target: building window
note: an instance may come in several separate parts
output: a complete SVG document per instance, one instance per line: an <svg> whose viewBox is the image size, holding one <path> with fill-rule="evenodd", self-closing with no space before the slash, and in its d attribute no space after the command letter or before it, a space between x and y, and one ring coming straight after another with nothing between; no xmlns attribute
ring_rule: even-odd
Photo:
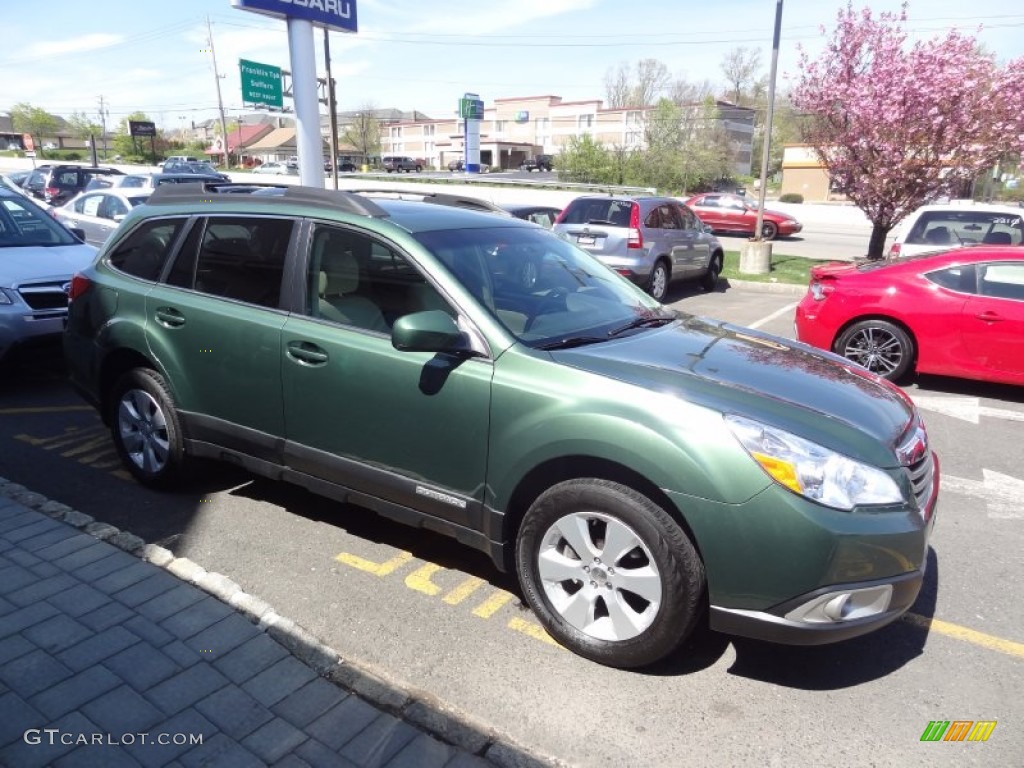
<svg viewBox="0 0 1024 768"><path fill-rule="evenodd" d="M499 134L503 134L506 130L507 120L494 120L494 129L495 133Z"/></svg>
<svg viewBox="0 0 1024 768"><path fill-rule="evenodd" d="M390 136L392 140L401 139L402 137L402 127L397 126L393 126L389 128Z"/></svg>
<svg viewBox="0 0 1024 768"><path fill-rule="evenodd" d="M435 125L433 124L423 125L423 136L435 136Z"/></svg>
<svg viewBox="0 0 1024 768"><path fill-rule="evenodd" d="M593 126L594 115L590 114L584 115L578 115L578 128L581 130L590 130Z"/></svg>
<svg viewBox="0 0 1024 768"><path fill-rule="evenodd" d="M626 126L638 126L642 124L642 113L639 111L627 111L625 116Z"/></svg>

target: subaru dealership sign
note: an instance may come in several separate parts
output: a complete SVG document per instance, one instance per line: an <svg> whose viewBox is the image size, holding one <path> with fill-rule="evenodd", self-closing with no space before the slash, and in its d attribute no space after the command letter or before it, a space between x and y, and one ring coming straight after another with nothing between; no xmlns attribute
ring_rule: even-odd
<svg viewBox="0 0 1024 768"><path fill-rule="evenodd" d="M232 5L236 8L252 11L283 19L298 19L310 22L315 26L353 33L357 32L357 16L355 0L232 0Z"/></svg>

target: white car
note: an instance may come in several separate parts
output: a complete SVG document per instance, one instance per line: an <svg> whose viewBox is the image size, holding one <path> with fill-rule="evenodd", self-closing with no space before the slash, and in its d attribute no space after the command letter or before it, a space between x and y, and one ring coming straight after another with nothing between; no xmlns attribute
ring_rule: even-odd
<svg viewBox="0 0 1024 768"><path fill-rule="evenodd" d="M1024 208L1007 205L966 202L960 203L934 204L923 206L915 211L902 222L889 249L889 257L905 257L927 252L980 244L993 245L1020 245L1024 240Z"/></svg>
<svg viewBox="0 0 1024 768"><path fill-rule="evenodd" d="M253 173L263 174L286 175L293 175L297 174L297 169L294 165L278 162L267 162L253 169Z"/></svg>
<svg viewBox="0 0 1024 768"><path fill-rule="evenodd" d="M103 245L132 208L144 204L152 192L152 189L126 189L115 188L83 192L64 205L53 210L56 218L67 227L82 230L88 244L97 247Z"/></svg>

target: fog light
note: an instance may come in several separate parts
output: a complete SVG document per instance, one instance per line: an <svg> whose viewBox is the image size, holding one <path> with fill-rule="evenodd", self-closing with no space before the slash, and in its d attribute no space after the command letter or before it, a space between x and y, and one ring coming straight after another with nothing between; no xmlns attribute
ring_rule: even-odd
<svg viewBox="0 0 1024 768"><path fill-rule="evenodd" d="M892 585L887 584L878 586L830 592L812 599L787 613L785 619L812 624L837 623L856 620L884 613L889 607L892 595Z"/></svg>

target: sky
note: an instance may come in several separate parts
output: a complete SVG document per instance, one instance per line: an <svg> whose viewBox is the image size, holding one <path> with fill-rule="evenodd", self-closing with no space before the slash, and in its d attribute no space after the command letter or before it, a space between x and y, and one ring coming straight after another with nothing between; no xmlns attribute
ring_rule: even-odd
<svg viewBox="0 0 1024 768"><path fill-rule="evenodd" d="M665 63L674 78L725 86L721 66L725 54L740 46L760 50L763 74L769 71L776 2L769 0L502 0L356 0L359 33L331 32L330 45L339 111L376 107L419 111L437 119L452 115L463 92L475 92L490 106L494 99L554 94L567 101L604 98L604 82L609 70L650 57ZM238 60L244 58L290 69L285 22L232 7L230 0L48 0L44 1L0 0L4 35L0 55L0 112L22 101L66 117L81 111L97 122L101 95L113 124L135 111L142 111L169 132L216 115L217 93L206 21L210 22L224 105L229 118L243 113ZM908 30L912 37L942 37L952 26L974 37L1002 63L1024 55L1024 5L1018 0L910 0ZM782 91L797 73L799 45L813 56L820 52L845 0L789 0L784 3L777 86ZM870 7L874 13L899 10L900 0L856 0L854 8ZM318 73L323 74L323 32L315 30Z"/></svg>

